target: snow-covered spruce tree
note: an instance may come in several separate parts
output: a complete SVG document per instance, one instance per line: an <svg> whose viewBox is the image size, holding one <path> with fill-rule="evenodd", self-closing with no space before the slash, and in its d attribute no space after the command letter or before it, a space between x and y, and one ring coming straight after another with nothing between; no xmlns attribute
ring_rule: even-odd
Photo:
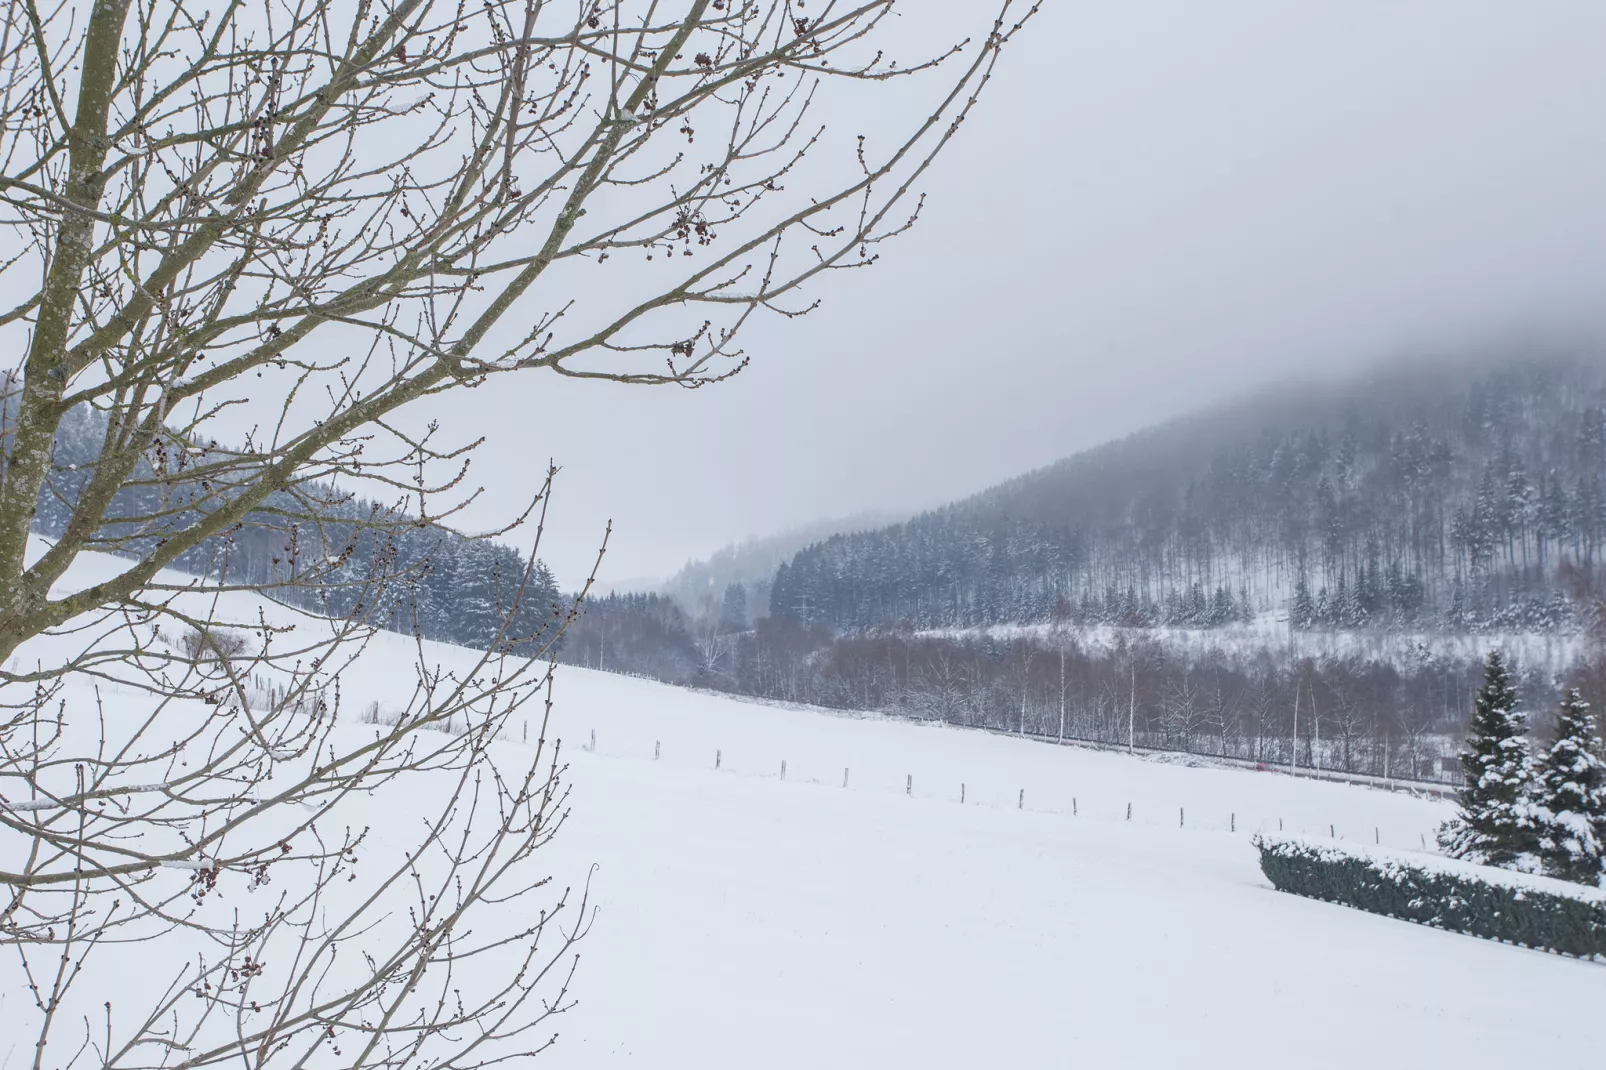
<svg viewBox="0 0 1606 1070"><path fill-rule="evenodd" d="M1439 829L1439 844L1451 856L1494 865L1533 871L1539 867L1539 826L1532 798L1535 770L1512 676L1499 650L1490 652L1485 664L1484 682L1477 695L1465 752L1461 756L1464 784L1460 796L1460 813Z"/></svg>
<svg viewBox="0 0 1606 1070"><path fill-rule="evenodd" d="M1294 600L1288 610L1288 625L1296 631L1303 631L1316 625L1316 604L1310 597L1310 585L1305 579L1304 572L1294 584Z"/></svg>
<svg viewBox="0 0 1606 1070"><path fill-rule="evenodd" d="M1606 869L1606 766L1600 758L1601 743L1587 705L1576 688L1567 691L1558 710L1555 739L1540 761L1536 783L1542 827L1540 845L1546 874L1587 885L1597 885Z"/></svg>

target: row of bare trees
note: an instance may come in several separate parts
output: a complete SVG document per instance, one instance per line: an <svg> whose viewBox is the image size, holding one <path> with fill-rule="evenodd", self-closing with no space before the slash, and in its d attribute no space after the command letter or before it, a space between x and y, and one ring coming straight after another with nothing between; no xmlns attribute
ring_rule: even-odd
<svg viewBox="0 0 1606 1070"><path fill-rule="evenodd" d="M1452 759L1461 741L1480 669L1477 658L1445 655L1404 657L1354 653L1313 656L1260 647L1184 649L1144 631L1118 632L1113 640L1095 639L1071 628L1027 631L1011 639L991 639L970 634L837 636L766 618L741 637L725 671L688 674L680 681L784 700L846 708L891 711L923 719L1059 739L1220 756L1262 763L1395 778L1454 781L1458 768ZM1543 710L1560 685L1579 686L1591 701L1606 701L1606 661L1584 658L1560 675L1538 665L1525 672L1524 691Z"/></svg>

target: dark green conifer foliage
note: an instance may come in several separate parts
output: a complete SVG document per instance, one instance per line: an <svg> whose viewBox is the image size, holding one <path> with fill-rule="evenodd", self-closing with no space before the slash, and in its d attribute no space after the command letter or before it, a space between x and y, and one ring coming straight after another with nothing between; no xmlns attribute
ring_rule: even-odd
<svg viewBox="0 0 1606 1070"><path fill-rule="evenodd" d="M1499 866L1527 868L1538 863L1540 829L1532 802L1535 772L1510 670L1499 650L1491 652L1485 663L1484 683L1477 694L1465 752L1461 756L1464 783L1460 795L1460 813L1440 829L1439 844L1452 856Z"/></svg>
<svg viewBox="0 0 1606 1070"><path fill-rule="evenodd" d="M1294 630L1304 630L1312 628L1317 622L1317 611L1305 576L1301 574L1297 580L1289 614L1289 623Z"/></svg>
<svg viewBox="0 0 1606 1070"><path fill-rule="evenodd" d="M1540 762L1538 785L1542 821L1541 852L1547 875L1588 885L1597 885L1606 869L1606 853L1602 850L1606 837L1606 769L1600 757L1601 743L1588 707L1575 688L1565 694L1558 711L1555 739Z"/></svg>

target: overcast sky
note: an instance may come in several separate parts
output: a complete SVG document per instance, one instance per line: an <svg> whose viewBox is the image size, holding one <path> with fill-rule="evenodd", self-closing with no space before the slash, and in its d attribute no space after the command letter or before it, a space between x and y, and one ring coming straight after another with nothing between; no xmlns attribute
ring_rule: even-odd
<svg viewBox="0 0 1606 1070"><path fill-rule="evenodd" d="M1281 0L1124 0L1118 4L1046 0L1041 16L1011 49L979 112L929 180L926 218L871 271L845 274L816 289L825 306L805 321L771 324L747 340L756 360L737 380L699 392L559 382L549 375L504 381L462 403L488 436L475 475L492 493L478 512L495 520L552 455L565 469L544 554L568 584L581 578L606 518L617 528L604 578L615 582L664 575L723 544L828 516L932 506L1184 410L1290 375L1339 373L1414 349L1450 346L1524 330L1561 333L1598 328L1606 285L1606 2L1371 0L1294 4Z"/></svg>

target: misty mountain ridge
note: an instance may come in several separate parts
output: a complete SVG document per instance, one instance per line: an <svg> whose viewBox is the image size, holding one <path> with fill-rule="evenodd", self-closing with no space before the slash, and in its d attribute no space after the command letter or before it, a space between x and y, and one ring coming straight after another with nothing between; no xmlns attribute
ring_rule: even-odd
<svg viewBox="0 0 1606 1070"><path fill-rule="evenodd" d="M1563 560L1593 570L1606 532L1606 363L1594 354L1457 365L1405 365L1338 386L1285 387L1180 418L1089 450L900 523L820 540L777 569L769 607L773 615L832 630L971 628L1058 620L1081 624L1216 627L1272 612L1298 628L1410 627L1451 630L1559 630L1575 626L1556 573Z"/></svg>
<svg viewBox="0 0 1606 1070"><path fill-rule="evenodd" d="M745 618L752 619L768 612L771 583L778 567L806 548L835 535L879 529L904 519L907 514L878 510L807 523L769 535L728 544L704 558L689 562L655 589L674 600L685 612L696 614L712 603L722 605L729 587L739 584L746 602ZM613 584L610 592L625 593L629 585ZM636 584L637 590L648 585Z"/></svg>

